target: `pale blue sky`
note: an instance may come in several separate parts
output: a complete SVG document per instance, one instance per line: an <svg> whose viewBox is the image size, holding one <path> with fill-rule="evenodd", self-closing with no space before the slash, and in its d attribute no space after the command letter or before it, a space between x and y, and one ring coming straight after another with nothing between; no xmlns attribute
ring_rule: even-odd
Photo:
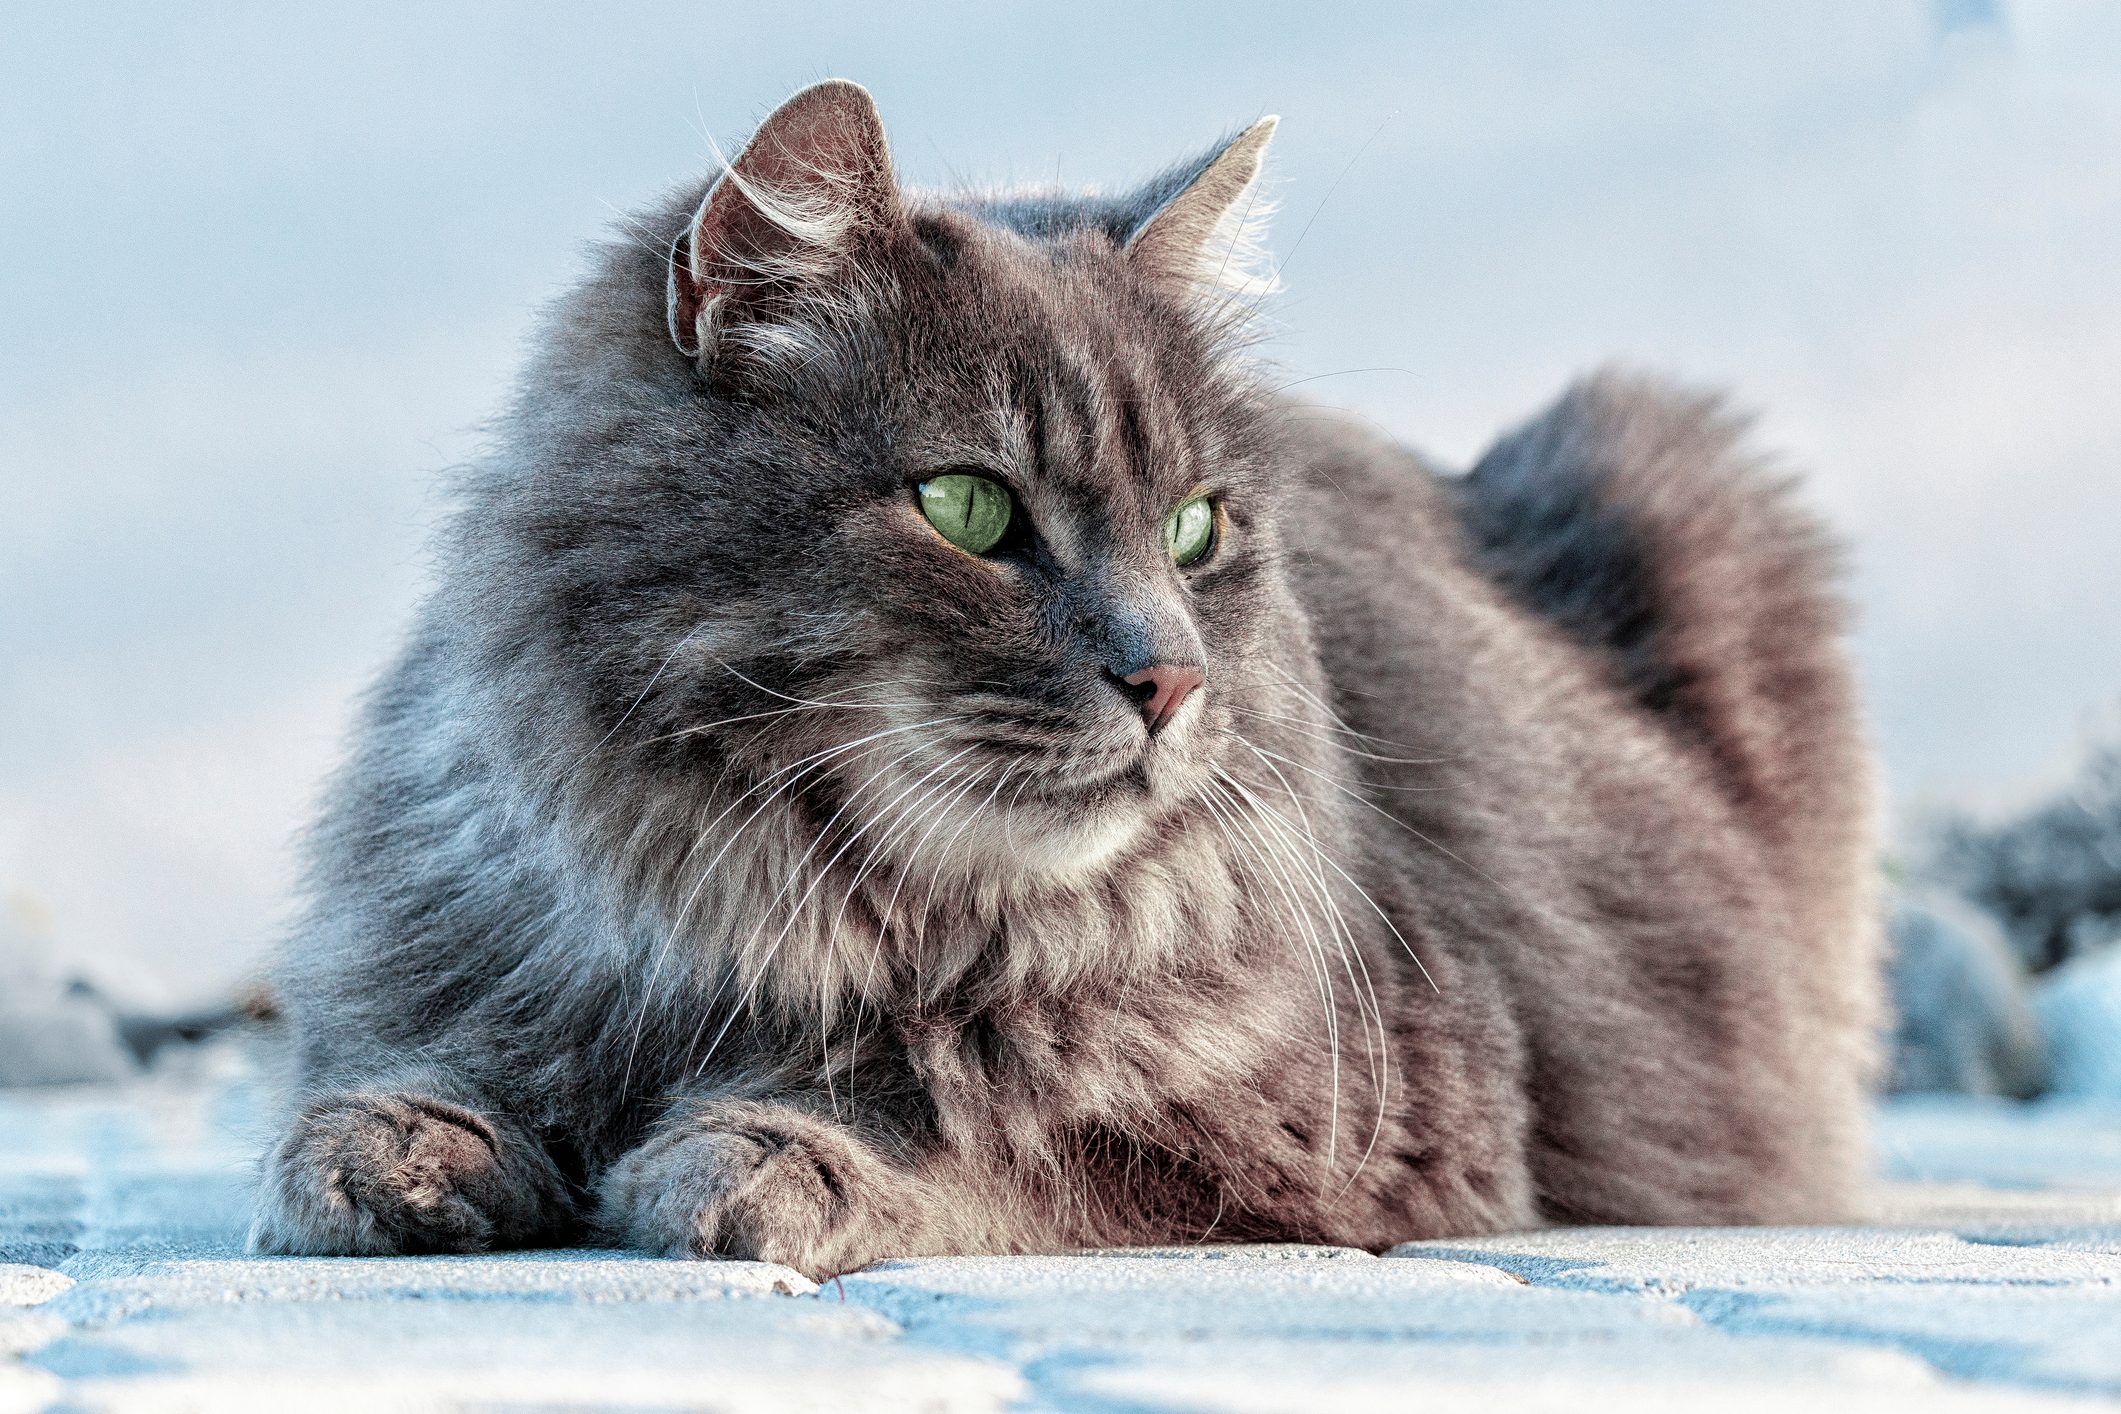
<svg viewBox="0 0 2121 1414"><path fill-rule="evenodd" d="M2060 775L2089 716L2121 690L2121 8L2101 0L1767 0L1580 4L777 6L8 6L0 55L0 857L0 887L59 948L140 997L190 996L240 972L277 927L287 886L287 842L344 727L350 698L388 651L419 584L434 473L476 447L475 424L504 396L529 318L615 214L690 173L798 84L841 73L875 90L908 179L1126 181L1265 111L1285 117L1273 159L1287 291L1272 352L1316 398L1347 405L1453 462L1550 397L1571 374L1615 356L1734 387L1855 543L1861 656L1896 803L2008 804Z"/></svg>

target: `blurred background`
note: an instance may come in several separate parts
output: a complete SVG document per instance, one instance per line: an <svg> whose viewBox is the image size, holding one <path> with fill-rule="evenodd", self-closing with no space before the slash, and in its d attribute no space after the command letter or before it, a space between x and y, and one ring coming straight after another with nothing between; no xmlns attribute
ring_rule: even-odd
<svg viewBox="0 0 2121 1414"><path fill-rule="evenodd" d="M2020 1022L2023 973L2109 949L2121 911L2121 770L2112 757L2121 666L2121 7L2104 0L1595 0L1480 4L665 5L9 6L0 54L0 874L0 974L70 980L125 1012L211 1006L252 970L286 918L293 832L420 587L437 472L477 451L480 421L506 396L531 318L619 214L701 168L795 86L837 73L875 91L908 182L1129 182L1266 111L1285 118L1272 160L1285 293L1268 351L1313 398L1355 409L1449 464L1461 464L1577 374L1614 357L1732 388L1853 544L1859 654L1888 775L1898 877L1939 901L1902 935L1948 939L1921 977L1989 989L1990 1040ZM2003 1056L1990 1085L2024 1090Z"/></svg>

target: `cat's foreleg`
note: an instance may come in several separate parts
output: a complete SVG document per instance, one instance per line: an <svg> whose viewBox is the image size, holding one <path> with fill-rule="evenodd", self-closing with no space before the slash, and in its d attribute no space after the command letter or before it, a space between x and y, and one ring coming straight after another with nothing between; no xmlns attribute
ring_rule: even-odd
<svg viewBox="0 0 2121 1414"><path fill-rule="evenodd" d="M932 1249L937 1203L928 1183L902 1157L855 1129L799 1104L753 1099L683 1100L645 1140L617 1161L600 1183L596 1224L610 1241L671 1256L736 1258L781 1263L818 1279L860 1268L879 1257Z"/></svg>
<svg viewBox="0 0 2121 1414"><path fill-rule="evenodd" d="M428 1252L470 1252L565 1239L576 1222L566 1183L534 1134L519 1119L474 1105L465 1089L423 1076L331 1091L304 1103L264 1164L249 1239L252 1250L269 1253L323 1255L387 1255Z"/></svg>

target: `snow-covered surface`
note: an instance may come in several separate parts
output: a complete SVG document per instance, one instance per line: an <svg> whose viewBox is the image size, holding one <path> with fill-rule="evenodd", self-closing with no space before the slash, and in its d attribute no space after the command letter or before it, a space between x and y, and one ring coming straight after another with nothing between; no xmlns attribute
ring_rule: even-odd
<svg viewBox="0 0 2121 1414"><path fill-rule="evenodd" d="M689 1264L590 1251L382 1260L251 1259L241 1251L246 1167L257 1140L256 1092L226 1051L197 1057L191 1071L129 1084L0 1092L0 1414L21 1410L347 1409L1292 1410L1432 1408L1769 1410L2121 1407L2121 1111L1941 1101L1897 1105L1883 1116L1881 1214L1876 1226L1832 1230L1578 1230L1407 1245L1382 1258L1335 1248L1187 1249L1057 1257L892 1261L820 1289L790 1270L747 1263Z"/></svg>

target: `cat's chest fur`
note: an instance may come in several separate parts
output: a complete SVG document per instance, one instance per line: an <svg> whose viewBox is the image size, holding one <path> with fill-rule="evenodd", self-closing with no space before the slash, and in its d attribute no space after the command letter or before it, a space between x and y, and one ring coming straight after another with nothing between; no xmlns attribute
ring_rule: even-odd
<svg viewBox="0 0 2121 1414"><path fill-rule="evenodd" d="M1374 1031L1378 988L1392 983L1356 955L1363 944L1342 913L1337 933L1323 898L1300 898L1261 879L1214 819L1182 815L1166 820L1127 857L1080 879L986 896L971 888L929 891L882 872L825 894L833 902L775 937L775 1009L790 1018L786 1044L859 1093L863 1067L877 1066L916 1086L942 1135L955 1144L1047 1155L1088 1126L1154 1127L1175 1110L1258 1090L1263 1072L1340 1064L1353 1073L1383 1053ZM733 933L720 947L732 953L753 931ZM1326 1127L1330 1114L1292 1116Z"/></svg>

